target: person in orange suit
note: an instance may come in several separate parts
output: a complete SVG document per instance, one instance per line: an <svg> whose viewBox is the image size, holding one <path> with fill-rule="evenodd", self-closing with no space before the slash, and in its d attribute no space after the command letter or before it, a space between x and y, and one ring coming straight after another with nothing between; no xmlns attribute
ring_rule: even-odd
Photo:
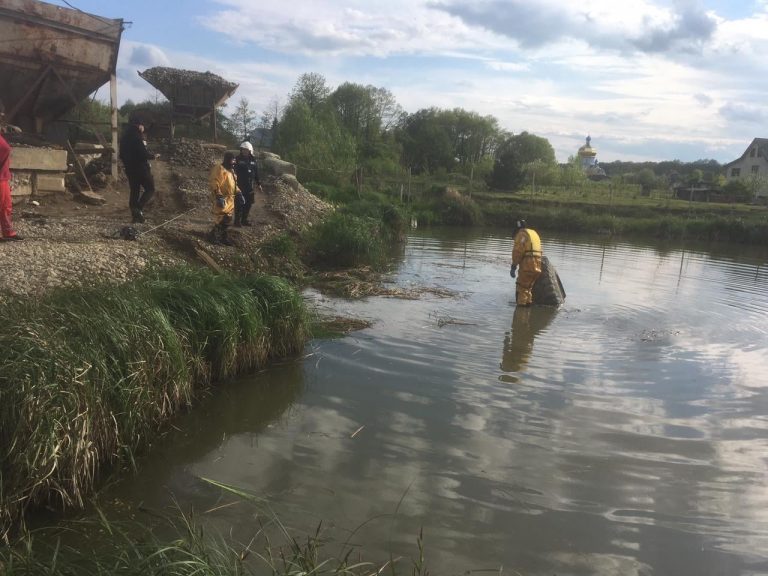
<svg viewBox="0 0 768 576"><path fill-rule="evenodd" d="M527 227L525 220L517 220L516 225L512 255L512 262L510 270L510 276L516 279L516 305L521 306L530 306L533 302L532 289L542 270L542 250L541 243L538 233Z"/></svg>
<svg viewBox="0 0 768 576"><path fill-rule="evenodd" d="M235 163L235 155L231 152L226 152L222 162L211 169L209 176L209 188L213 202L214 227L211 234L211 240L215 243L231 246L232 242L228 237L228 228L231 223L235 209L235 196L240 193L234 171Z"/></svg>

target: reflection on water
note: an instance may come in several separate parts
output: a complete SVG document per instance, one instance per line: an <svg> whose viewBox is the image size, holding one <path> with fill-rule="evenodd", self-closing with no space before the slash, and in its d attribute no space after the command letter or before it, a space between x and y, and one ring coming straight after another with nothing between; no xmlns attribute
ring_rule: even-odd
<svg viewBox="0 0 768 576"><path fill-rule="evenodd" d="M198 479L204 476L266 495L287 524L312 530L319 519L375 557L415 553L415 537L423 526L428 559L434 574L502 567L525 574L768 574L768 390L764 384L768 365L768 279L764 251L711 253L696 247L653 246L544 237L544 249L569 288L565 307L514 309L514 284L508 275L511 240L506 234L461 237L420 232L410 239L405 258L393 281L404 286L436 286L457 292L456 299L425 297L418 301L375 298L360 302L321 302L373 320L373 327L340 340L313 342L306 358L272 369L220 392L179 424L182 431L149 458L138 478L115 492L120 498L162 506L169 494L204 511L220 503L221 494ZM243 532L252 522L251 515L232 505L210 516Z"/></svg>
<svg viewBox="0 0 768 576"><path fill-rule="evenodd" d="M553 307L541 306L537 307L516 307L513 314L512 325L509 333L505 335L501 369L505 373L517 373L523 370L527 364L533 350L533 346L536 335L547 327L557 313L557 309ZM516 376L502 374L499 380L513 383L519 381Z"/></svg>

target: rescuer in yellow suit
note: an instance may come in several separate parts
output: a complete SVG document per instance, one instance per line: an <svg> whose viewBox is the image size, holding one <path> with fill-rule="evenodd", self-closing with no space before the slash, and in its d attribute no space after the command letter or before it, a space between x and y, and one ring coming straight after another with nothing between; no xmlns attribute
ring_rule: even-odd
<svg viewBox="0 0 768 576"><path fill-rule="evenodd" d="M512 262L510 270L510 277L515 278L517 272L516 287L516 305L521 306L530 306L533 302L532 289L542 270L542 248L539 236L534 230L527 228L525 220L517 220L512 255Z"/></svg>
<svg viewBox="0 0 768 576"><path fill-rule="evenodd" d="M231 246L232 242L228 237L227 229L232 221L235 208L235 196L241 193L238 187L234 171L235 161L235 155L231 152L226 152L221 164L214 166L211 170L209 176L209 189L211 193L213 202L214 227L211 233L211 242Z"/></svg>

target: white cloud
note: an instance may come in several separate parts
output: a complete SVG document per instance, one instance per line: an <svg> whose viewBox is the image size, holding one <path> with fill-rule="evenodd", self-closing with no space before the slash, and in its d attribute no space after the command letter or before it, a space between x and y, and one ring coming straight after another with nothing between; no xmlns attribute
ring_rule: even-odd
<svg viewBox="0 0 768 576"><path fill-rule="evenodd" d="M295 0L290 7L269 1L255 10L251 0L214 0L200 22L219 33L222 42L218 52L184 53L161 43L122 43L120 58L121 99L154 97L155 91L136 75L136 70L159 64L214 72L241 85L234 99L247 98L256 110L263 110L274 97L284 101L300 73L320 72L332 87L346 81L388 88L409 113L430 105L445 108L460 107L498 118L502 128L516 132L527 130L550 138L560 160L565 160L589 133L607 143L630 142L635 153L646 159L664 159L657 155L679 143L683 161L712 156L727 162L754 136L765 136L768 130L762 108L768 81L768 0L761 0L752 15L729 19L700 4L646 0L611 1L587 0L574 5L548 0L526 3L516 0L394 0L386 3L360 0ZM624 158L628 148L603 147L601 161ZM233 57L211 57L229 50ZM642 142L649 147L643 156Z"/></svg>

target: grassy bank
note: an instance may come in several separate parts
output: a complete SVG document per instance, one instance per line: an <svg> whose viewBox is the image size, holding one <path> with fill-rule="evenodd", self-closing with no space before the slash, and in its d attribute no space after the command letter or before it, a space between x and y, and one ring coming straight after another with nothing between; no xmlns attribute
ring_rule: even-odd
<svg viewBox="0 0 768 576"><path fill-rule="evenodd" d="M674 197L668 190L658 190L643 196L638 186L616 186L609 182L587 182L580 186L527 188L516 192L490 191L477 186L473 192L465 185L425 184L419 194L404 200L392 195L388 196L390 202L418 221L419 226L438 225L471 226L487 225L509 227L521 216L538 229L585 233L597 233L620 236L674 240L682 239L727 242L757 245L768 243L768 207L761 205L692 201Z"/></svg>
<svg viewBox="0 0 768 576"><path fill-rule="evenodd" d="M270 574L274 576L323 575L374 576L378 574L424 576L430 573L424 554L423 533L415 536L415 558L391 557L374 561L365 559L359 545L350 544L348 534L345 542L334 542L333 535L320 524L312 534L298 534L289 530L278 518L268 511L254 507L252 531L244 542L230 534L221 534L205 528L201 515L178 513L172 516L148 515L140 522L118 522L107 520L102 514L98 520L70 522L58 527L41 529L26 533L10 545L0 549L0 574L7 576L143 576L149 574L184 576L237 576L249 574Z"/></svg>
<svg viewBox="0 0 768 576"><path fill-rule="evenodd" d="M134 453L150 442L154 434L171 415L190 404L200 391L218 380L261 366L271 358L297 353L306 341L309 328L307 312L299 293L283 280L268 276L244 276L216 275L204 269L181 268L152 273L129 285L58 290L39 302L27 299L6 301L0 310L0 453L0 536L6 535L30 506L48 504L58 507L81 506L99 474L109 467L132 462Z"/></svg>
<svg viewBox="0 0 768 576"><path fill-rule="evenodd" d="M689 205L685 203L625 204L609 206L594 204L542 199L532 202L526 198L499 198L489 195L479 200L486 222L493 225L510 227L521 216L537 228L573 232L599 233L613 235L679 240L684 239L708 241L721 241L756 245L768 243L768 212L763 208L742 207L738 209L727 205Z"/></svg>

